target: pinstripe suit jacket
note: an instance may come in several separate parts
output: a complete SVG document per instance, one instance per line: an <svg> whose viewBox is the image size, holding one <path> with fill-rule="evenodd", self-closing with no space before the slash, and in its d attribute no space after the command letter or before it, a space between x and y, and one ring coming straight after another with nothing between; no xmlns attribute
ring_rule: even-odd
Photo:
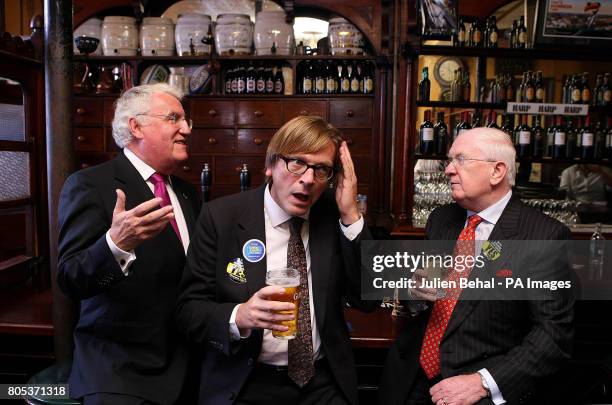
<svg viewBox="0 0 612 405"><path fill-rule="evenodd" d="M485 367L494 378L508 404L523 404L536 402L537 393L544 385L544 378L555 373L570 356L573 333L573 296L571 290L562 292L558 291L551 299L530 301L504 300L461 300L457 302L440 346L441 372L442 378L475 372ZM390 351L382 378L380 394L381 402L385 404L404 404L419 368L419 354L430 311L425 311L408 322ZM568 240L571 236L569 229L560 223L523 204L519 199L513 196L506 207L488 240ZM467 212L457 204L451 204L435 210L430 216L426 228L427 238L433 240L456 240L464 226ZM564 254L542 254L538 268L545 267L555 279L569 279L569 269ZM491 262L488 270L493 274L500 269L512 269L516 274L529 266L522 261L522 252L513 251L503 255L499 261ZM487 398L480 403L491 403ZM559 242L561 250L564 242Z"/></svg>

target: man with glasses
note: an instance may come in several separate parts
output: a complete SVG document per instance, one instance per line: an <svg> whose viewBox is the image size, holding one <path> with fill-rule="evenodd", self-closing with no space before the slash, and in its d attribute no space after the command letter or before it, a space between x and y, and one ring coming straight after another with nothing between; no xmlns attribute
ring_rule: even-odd
<svg viewBox="0 0 612 405"><path fill-rule="evenodd" d="M370 309L377 303L360 303L360 240L370 236L356 204L357 180L349 151L338 130L319 117L300 116L286 123L271 139L266 156L266 183L256 189L213 201L203 206L187 261L178 308L179 325L191 340L205 347L199 404L356 404L357 398L355 366L343 310L345 299L357 308ZM300 272L296 337L290 340L273 338L272 332L288 330L279 322L293 320L294 304L277 300L273 297L285 290L279 286L265 286L266 273L271 270L290 266ZM333 180L336 189L329 189ZM289 311L287 316L277 311Z"/></svg>
<svg viewBox="0 0 612 405"><path fill-rule="evenodd" d="M473 299L478 292L459 288L449 289L441 297L436 289L416 288L409 291L412 299L406 304L419 310L407 323L389 353L379 392L382 405L440 405L557 403L550 401L553 390L545 385L546 377L553 375L570 356L573 333L573 300L570 290L560 290L545 299L517 300L518 293L499 289L504 300L491 300L491 295ZM512 192L515 175L515 149L507 133L491 128L478 128L460 133L448 153L445 172L449 180L454 203L435 209L427 220L426 237L431 240L456 241L453 255L477 255L486 240L495 248L485 253L482 268L469 268L465 274L453 269L448 278L457 282L461 277L486 279L493 278L503 282L503 277L522 277L526 274L558 280L568 280L569 274L562 241L571 238L569 229L557 221L522 203ZM536 251L525 247L546 240L554 240L560 251ZM415 276L418 285L426 273L418 269ZM489 294L498 294L498 290L491 290Z"/></svg>
<svg viewBox="0 0 612 405"><path fill-rule="evenodd" d="M185 381L189 357L186 344L177 333L174 318L179 283L185 262L185 257L199 209L196 193L192 186L172 174L188 156L186 141L192 129L180 102L182 95L166 83L135 87L127 91L117 100L113 122L113 137L121 151L116 158L106 163L79 171L68 178L62 190L59 206L59 251L58 284L67 295L80 302L80 316L74 332L75 346L73 364L69 380L71 397L82 399L83 404L163 404L184 403L189 400L187 387L184 391L187 396L179 397Z"/></svg>

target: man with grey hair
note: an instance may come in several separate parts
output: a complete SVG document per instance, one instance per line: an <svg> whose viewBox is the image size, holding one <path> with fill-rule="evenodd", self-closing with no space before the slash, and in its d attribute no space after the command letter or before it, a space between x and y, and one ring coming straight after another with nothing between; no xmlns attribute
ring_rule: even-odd
<svg viewBox="0 0 612 405"><path fill-rule="evenodd" d="M186 253L199 208L194 188L171 173L188 157L186 141L192 126L181 104L182 95L165 83L135 87L123 93L116 103L112 137L122 150L112 161L76 172L67 179L61 194L59 206L59 251L58 284L67 295L80 302L80 316L74 332L75 348L69 381L71 397L82 399L83 404L172 404L178 402L184 385L189 356L186 345L179 336L174 325L174 311Z"/></svg>
<svg viewBox="0 0 612 405"><path fill-rule="evenodd" d="M381 403L388 405L447 405L539 403L538 394L545 390L544 379L554 374L569 357L573 335L573 298L570 290L541 299L519 301L514 294L503 300L465 299L475 296L463 288L446 289L442 298L436 289L418 287L409 291L413 301L407 302L421 309L407 323L389 353L380 391ZM427 240L455 241L454 255L479 255L486 242L496 250L478 271L469 268L463 275L456 270L448 277L457 281L461 278L522 277L527 272L563 280L569 277L567 263L560 252L538 252L534 262L525 263L524 252L516 249L517 241L567 240L571 237L569 229L557 221L527 206L512 194L515 172L515 149L507 133L491 128L478 128L460 133L448 153L445 172L449 180L454 203L438 208L429 216L426 228ZM418 286L426 275L423 270L416 270L415 277Z"/></svg>

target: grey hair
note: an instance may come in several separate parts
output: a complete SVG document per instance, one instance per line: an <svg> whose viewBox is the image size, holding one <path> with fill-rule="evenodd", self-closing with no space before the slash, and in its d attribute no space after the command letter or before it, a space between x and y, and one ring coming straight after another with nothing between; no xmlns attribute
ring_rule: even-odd
<svg viewBox="0 0 612 405"><path fill-rule="evenodd" d="M180 102L183 97L183 93L179 90L164 83L156 83L144 85L134 87L122 93L115 103L115 111L112 123L112 134L116 144L122 149L132 141L133 137L129 127L129 119L135 117L140 114L145 114L150 111L151 99L152 95L160 93L165 93L177 98Z"/></svg>
<svg viewBox="0 0 612 405"><path fill-rule="evenodd" d="M516 151L513 142L508 134L500 130L492 128L477 128L469 131L465 134L469 136L477 137L476 147L481 151L486 159L504 162L507 168L506 178L510 186L514 186L516 173Z"/></svg>

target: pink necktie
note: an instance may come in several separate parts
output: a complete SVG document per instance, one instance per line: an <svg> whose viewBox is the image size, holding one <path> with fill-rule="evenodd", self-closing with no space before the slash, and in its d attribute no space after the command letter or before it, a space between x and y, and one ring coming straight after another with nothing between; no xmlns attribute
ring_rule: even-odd
<svg viewBox="0 0 612 405"><path fill-rule="evenodd" d="M165 181L165 176L157 172L151 175L150 179L154 185L154 196L162 199L160 206L164 207L168 205L172 205L166 186ZM176 220L173 218L170 222L177 236L182 244L182 241Z"/></svg>
<svg viewBox="0 0 612 405"><path fill-rule="evenodd" d="M428 378L431 379L440 373L440 344L447 327L461 291L460 287L455 289L447 290L446 296L442 299L437 300L434 304L426 329L419 359L422 368ZM475 249L475 229L482 220L478 215L474 215L468 218L468 224L462 231L459 236L455 249L454 255L459 256L474 255ZM460 278L468 278L472 268L468 268L461 272L453 270L448 279L454 281L458 284Z"/></svg>

